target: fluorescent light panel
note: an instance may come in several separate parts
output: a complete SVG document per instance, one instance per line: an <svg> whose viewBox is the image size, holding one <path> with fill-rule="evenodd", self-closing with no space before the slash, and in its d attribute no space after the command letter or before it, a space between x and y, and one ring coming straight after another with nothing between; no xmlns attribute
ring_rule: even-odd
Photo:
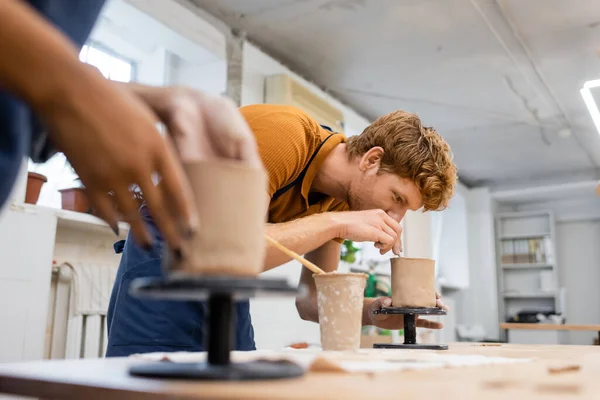
<svg viewBox="0 0 600 400"><path fill-rule="evenodd" d="M591 89L595 88L600 87L600 79L597 80L587 81L584 85L580 92L591 116L594 123L599 134L600 134L600 112L592 94Z"/></svg>

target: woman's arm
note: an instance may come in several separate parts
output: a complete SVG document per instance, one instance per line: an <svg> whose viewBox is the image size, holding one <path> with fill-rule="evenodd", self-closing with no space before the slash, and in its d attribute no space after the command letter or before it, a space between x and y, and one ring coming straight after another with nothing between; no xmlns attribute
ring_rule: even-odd
<svg viewBox="0 0 600 400"><path fill-rule="evenodd" d="M22 1L16 0L2 0L0 4L0 47L3 53L0 63L0 86L22 99L38 112L50 108L52 104L58 100L65 101L76 95L80 82L86 79L93 79L96 74L83 66L79 61L77 50L74 45L48 22Z"/></svg>

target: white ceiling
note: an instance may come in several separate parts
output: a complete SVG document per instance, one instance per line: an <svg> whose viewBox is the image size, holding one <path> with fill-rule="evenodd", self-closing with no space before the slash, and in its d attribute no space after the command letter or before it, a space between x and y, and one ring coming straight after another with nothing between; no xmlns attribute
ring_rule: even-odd
<svg viewBox="0 0 600 400"><path fill-rule="evenodd" d="M585 81L600 78L600 0L237 0L190 0L194 4L225 21L228 25L246 32L249 39L306 77L326 88L337 97L371 119L396 109L402 109L418 113L426 125L434 126L451 144L459 168L461 180L469 185L482 184L503 187L515 184L600 179L600 139L579 92Z"/></svg>

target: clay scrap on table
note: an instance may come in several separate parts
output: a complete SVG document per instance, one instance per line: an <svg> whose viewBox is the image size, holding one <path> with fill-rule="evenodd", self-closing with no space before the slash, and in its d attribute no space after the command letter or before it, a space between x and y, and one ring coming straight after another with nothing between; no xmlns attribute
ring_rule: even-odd
<svg viewBox="0 0 600 400"><path fill-rule="evenodd" d="M580 371L581 367L580 365L576 364L570 364L572 365L556 366L548 367L548 373L553 374L559 374L571 372L575 372Z"/></svg>
<svg viewBox="0 0 600 400"><path fill-rule="evenodd" d="M412 258L401 257L391 259L392 304L395 307L436 307L435 282L435 264L434 260L421 258Z"/></svg>
<svg viewBox="0 0 600 400"><path fill-rule="evenodd" d="M536 386L536 391L544 393L553 394L558 394L556 393L565 394L570 394L577 393L581 391L581 385L577 383L543 383L545 384L540 384Z"/></svg>

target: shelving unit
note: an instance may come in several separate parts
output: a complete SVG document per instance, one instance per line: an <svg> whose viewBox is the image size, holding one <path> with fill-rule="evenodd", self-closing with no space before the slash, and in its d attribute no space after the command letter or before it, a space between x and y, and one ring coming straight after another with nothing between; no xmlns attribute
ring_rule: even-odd
<svg viewBox="0 0 600 400"><path fill-rule="evenodd" d="M504 293L503 295L505 299L516 299L537 298L553 298L556 296L556 292L520 292L518 293Z"/></svg>
<svg viewBox="0 0 600 400"><path fill-rule="evenodd" d="M553 264L543 263L523 263L521 264L500 264L501 268L506 269L533 269L538 268L542 269L547 268L553 268Z"/></svg>
<svg viewBox="0 0 600 400"><path fill-rule="evenodd" d="M558 282L558 268L556 260L555 227L554 216L551 211L538 211L534 212L520 212L504 213L496 215L496 242L497 264L499 316L500 323L507 322L509 318L521 311L553 312L564 316L564 294Z"/></svg>

